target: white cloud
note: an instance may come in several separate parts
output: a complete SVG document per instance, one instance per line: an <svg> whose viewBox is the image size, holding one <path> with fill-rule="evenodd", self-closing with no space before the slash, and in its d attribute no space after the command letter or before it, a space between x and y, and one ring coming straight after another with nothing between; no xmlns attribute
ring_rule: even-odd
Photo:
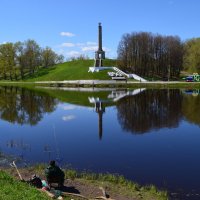
<svg viewBox="0 0 200 200"><path fill-rule="evenodd" d="M62 119L64 121L68 121L72 120L76 118L74 115L66 115L68 116L63 116Z"/></svg>
<svg viewBox="0 0 200 200"><path fill-rule="evenodd" d="M0 44L6 44L8 42L6 41L4 41L1 43Z"/></svg>
<svg viewBox="0 0 200 200"><path fill-rule="evenodd" d="M78 42L74 43L70 42L65 42L57 46L58 50L56 51L64 55L68 58L74 57L78 57L83 54L91 58L95 57L94 56L94 52L97 51L98 47L97 43L92 41L89 41L85 42ZM103 47L103 49L106 53L107 57L108 56L111 54L112 50L106 47ZM67 48L71 48L71 51L67 51ZM114 57L116 57L115 55ZM112 56L113 58L113 55Z"/></svg>
<svg viewBox="0 0 200 200"><path fill-rule="evenodd" d="M70 32L61 32L60 35L63 36L70 37L74 37L76 35Z"/></svg>
<svg viewBox="0 0 200 200"><path fill-rule="evenodd" d="M72 105L67 105L69 106L63 106L63 110L72 110L76 109L76 107Z"/></svg>
<svg viewBox="0 0 200 200"><path fill-rule="evenodd" d="M98 46L94 46L88 45L89 46L85 46L80 49L84 52L92 51L96 51L98 48ZM108 52L112 51L108 48L107 47L103 47L103 50L107 52Z"/></svg>
<svg viewBox="0 0 200 200"><path fill-rule="evenodd" d="M86 41L86 45L91 46L96 46L98 44L95 42L89 42L91 41L87 42Z"/></svg>
<svg viewBox="0 0 200 200"><path fill-rule="evenodd" d="M97 44L94 42L79 43L71 43L65 42L67 43L63 43L59 46L64 47L76 47L74 46L79 47L81 47L86 48L84 47L89 48L93 48L93 49L97 48Z"/></svg>
<svg viewBox="0 0 200 200"><path fill-rule="evenodd" d="M76 43L76 46L84 46L86 44L82 43Z"/></svg>
<svg viewBox="0 0 200 200"><path fill-rule="evenodd" d="M69 110L81 109L85 109L85 107L72 105L63 105L65 104L61 105L63 104L59 105L60 108L66 111ZM72 91L73 91L73 90L72 89Z"/></svg>
<svg viewBox="0 0 200 200"><path fill-rule="evenodd" d="M103 47L103 50L106 52L110 52L112 50L106 47Z"/></svg>
<svg viewBox="0 0 200 200"><path fill-rule="evenodd" d="M76 57L81 55L81 53L77 51L70 51L66 53L67 56L72 57Z"/></svg>
<svg viewBox="0 0 200 200"><path fill-rule="evenodd" d="M96 51L98 48L98 46L84 46L86 47L82 47L81 50L85 52L88 51Z"/></svg>
<svg viewBox="0 0 200 200"><path fill-rule="evenodd" d="M64 47L74 47L76 45L73 43L62 43L61 46Z"/></svg>
<svg viewBox="0 0 200 200"><path fill-rule="evenodd" d="M63 49L59 49L55 50L58 54L65 54L67 52Z"/></svg>

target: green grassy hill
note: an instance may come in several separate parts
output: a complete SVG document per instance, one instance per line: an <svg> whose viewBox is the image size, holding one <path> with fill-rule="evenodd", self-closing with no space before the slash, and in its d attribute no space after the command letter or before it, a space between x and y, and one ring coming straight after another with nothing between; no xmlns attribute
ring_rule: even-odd
<svg viewBox="0 0 200 200"><path fill-rule="evenodd" d="M94 65L94 60L75 60L77 61L72 61L57 65L53 67L47 69L41 68L32 76L26 77L25 81L54 81L73 80L88 80L95 79L104 80L109 79L109 78L107 74L108 70L104 70L98 73L88 73L89 66L90 67ZM104 62L104 66L116 66L116 60L106 59Z"/></svg>
<svg viewBox="0 0 200 200"><path fill-rule="evenodd" d="M48 200L51 198L48 198L46 194L42 193L34 188L30 186L26 183L21 182L16 180L5 172L0 170L0 186L1 184L0 191L0 199L5 200L20 200L18 199L25 200L32 200L37 199L44 200Z"/></svg>

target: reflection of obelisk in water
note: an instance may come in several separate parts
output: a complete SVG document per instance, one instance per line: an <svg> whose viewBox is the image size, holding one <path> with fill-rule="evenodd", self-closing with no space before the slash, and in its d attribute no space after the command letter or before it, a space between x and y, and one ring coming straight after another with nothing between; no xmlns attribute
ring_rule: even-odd
<svg viewBox="0 0 200 200"><path fill-rule="evenodd" d="M99 23L98 30L98 49L95 53L95 62L94 67L99 67L103 66L103 59L105 59L105 51L103 51L102 46L102 28L101 23Z"/></svg>
<svg viewBox="0 0 200 200"><path fill-rule="evenodd" d="M105 108L103 107L102 102L96 102L95 105L95 109L98 114L99 118L99 139L101 140L102 139L103 127L103 113L105 112Z"/></svg>

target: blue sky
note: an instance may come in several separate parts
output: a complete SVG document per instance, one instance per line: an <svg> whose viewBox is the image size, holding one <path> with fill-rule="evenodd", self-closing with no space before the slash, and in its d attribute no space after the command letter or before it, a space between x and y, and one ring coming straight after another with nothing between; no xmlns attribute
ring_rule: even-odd
<svg viewBox="0 0 200 200"><path fill-rule="evenodd" d="M199 26L200 14L200 0L0 0L0 43L22 41L29 39L34 39L43 47L48 46L54 49L56 52L61 53L66 57L76 56L81 54L93 57L95 49L97 45L97 39L98 23L101 22L103 27L103 47L106 52L106 56L112 58L116 57L118 44L121 38L124 33L130 33L136 31L144 31L166 35L177 35L183 40L189 39L195 37L200 37L200 30Z"/></svg>

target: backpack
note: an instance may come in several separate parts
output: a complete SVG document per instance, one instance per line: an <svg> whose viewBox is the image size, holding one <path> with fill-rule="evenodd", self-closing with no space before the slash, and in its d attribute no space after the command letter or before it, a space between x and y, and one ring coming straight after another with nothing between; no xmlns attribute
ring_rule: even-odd
<svg viewBox="0 0 200 200"><path fill-rule="evenodd" d="M33 174L32 178L30 178L29 184L33 186L38 188L42 188L42 181L38 176L34 175Z"/></svg>

